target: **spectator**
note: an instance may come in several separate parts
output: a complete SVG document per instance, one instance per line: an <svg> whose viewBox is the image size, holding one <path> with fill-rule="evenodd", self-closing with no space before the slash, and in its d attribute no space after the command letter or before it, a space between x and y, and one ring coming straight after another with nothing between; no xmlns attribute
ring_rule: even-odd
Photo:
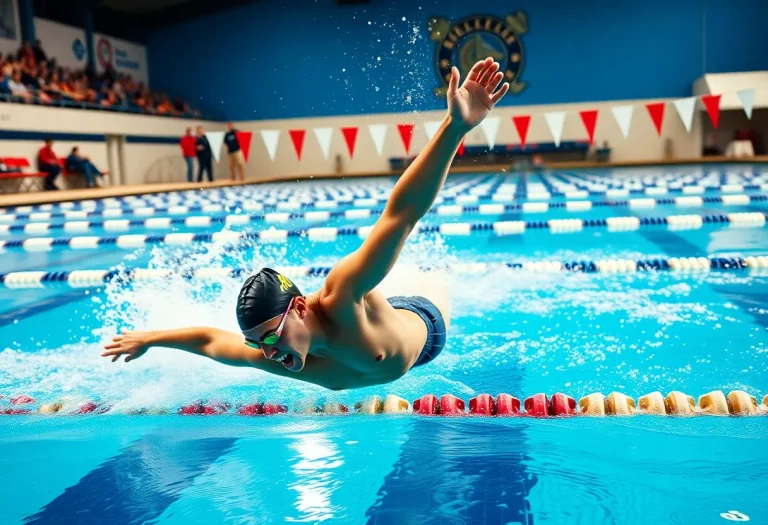
<svg viewBox="0 0 768 525"><path fill-rule="evenodd" d="M29 42L25 41L19 51L17 55L18 60L23 63L30 64L36 64L35 52Z"/></svg>
<svg viewBox="0 0 768 525"><path fill-rule="evenodd" d="M39 65L47 61L47 56L42 47L41 40L37 39L33 48L33 51L36 62Z"/></svg>
<svg viewBox="0 0 768 525"><path fill-rule="evenodd" d="M207 171L209 182L213 182L212 163L212 150L205 134L202 126L198 126L197 129L196 145L198 165L199 165L198 176L197 183L202 182L203 176L203 172Z"/></svg>
<svg viewBox="0 0 768 525"><path fill-rule="evenodd" d="M67 171L71 173L82 173L85 177L88 188L92 188L97 186L95 180L95 176L103 177L103 173L100 172L90 160L88 156L81 156L79 153L79 148L76 146L72 148L70 155L66 158L65 165Z"/></svg>
<svg viewBox="0 0 768 525"><path fill-rule="evenodd" d="M45 140L45 146L39 150L37 158L38 170L47 174L44 184L44 191L59 190L54 183L61 170L58 160L52 148L53 144L53 139L49 138Z"/></svg>
<svg viewBox="0 0 768 525"><path fill-rule="evenodd" d="M11 89L9 85L11 81L12 68L10 64L6 64L0 71L0 94L7 95L12 95Z"/></svg>
<svg viewBox="0 0 768 525"><path fill-rule="evenodd" d="M33 97L30 91L22 82L21 75L20 71L15 71L11 79L8 83L8 87L9 87L12 95L19 97L23 99L27 102L31 101Z"/></svg>
<svg viewBox="0 0 768 525"><path fill-rule="evenodd" d="M196 156L196 151L197 141L196 137L192 135L192 128L188 127L186 130L186 134L181 138L180 143L182 154L187 166L187 178L188 182L194 182L194 159Z"/></svg>
<svg viewBox="0 0 768 525"><path fill-rule="evenodd" d="M224 137L224 141L228 149L229 166L230 172L230 177L232 181L236 180L235 174L236 168L239 172L240 180L244 182L244 166L245 162L243 153L239 144L237 137L237 131L230 121L227 125L228 130Z"/></svg>

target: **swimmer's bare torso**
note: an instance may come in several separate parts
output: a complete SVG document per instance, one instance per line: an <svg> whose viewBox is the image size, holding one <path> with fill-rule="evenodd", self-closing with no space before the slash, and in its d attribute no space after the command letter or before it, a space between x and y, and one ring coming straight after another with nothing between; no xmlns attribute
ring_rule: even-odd
<svg viewBox="0 0 768 525"><path fill-rule="evenodd" d="M392 269L409 235L420 219L429 211L445 180L450 165L465 134L480 123L509 89L507 82L500 86L503 77L498 64L489 58L474 65L463 85L459 88L459 71L454 67L448 88L448 114L437 132L395 185L386 207L360 248L343 259L332 268L321 290L305 297L296 295L288 306L288 310L238 334L212 328L191 328L150 332L127 332L114 338L101 355L117 360L123 354L128 362L139 357L153 346L174 348L205 356L229 365L255 367L278 375L291 377L332 389L348 389L390 382L402 376L417 363L427 341L435 332L419 314L392 306L376 288ZM425 294L441 320L442 337L449 321L448 301L436 294ZM280 337L271 344L265 344L278 333Z"/></svg>
<svg viewBox="0 0 768 525"><path fill-rule="evenodd" d="M360 303L326 296L321 292L310 293L306 298L307 307L323 326L326 342L307 356L301 371L293 372L281 362L266 357L264 352L245 346L242 334L206 327L161 331L127 332L115 337L113 343L107 346L107 351L118 349L127 354L139 356L154 346L184 349L234 366L249 366L277 375L293 378L334 390L352 389L392 382L410 370L419 357L427 335L427 329L421 318L413 312L394 309L380 291L374 289ZM448 323L450 313L448 303L436 298L442 295L436 292L434 301ZM279 342L267 351L281 351Z"/></svg>

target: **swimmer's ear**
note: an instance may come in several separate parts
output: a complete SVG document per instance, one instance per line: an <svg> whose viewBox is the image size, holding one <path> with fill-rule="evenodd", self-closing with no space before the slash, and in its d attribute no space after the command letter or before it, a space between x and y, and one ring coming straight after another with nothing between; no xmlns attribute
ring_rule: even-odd
<svg viewBox="0 0 768 525"><path fill-rule="evenodd" d="M460 75L459 71L457 67L453 66L451 72L451 77L449 83L447 95L450 100L456 93L459 85Z"/></svg>
<svg viewBox="0 0 768 525"><path fill-rule="evenodd" d="M302 296L298 297L294 301L294 307L296 311L300 318L300 319L304 319L306 316L308 311L308 307L306 302L306 298Z"/></svg>

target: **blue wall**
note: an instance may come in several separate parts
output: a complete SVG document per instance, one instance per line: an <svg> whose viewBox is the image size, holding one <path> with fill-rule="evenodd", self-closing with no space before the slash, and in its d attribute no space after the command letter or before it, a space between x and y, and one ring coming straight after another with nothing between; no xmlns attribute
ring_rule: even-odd
<svg viewBox="0 0 768 525"><path fill-rule="evenodd" d="M693 81L706 73L768 69L768 50L764 36L768 22L768 0L598 0L584 2L553 0L547 2L474 0L373 1L365 6L338 6L331 0L295 0L288 2L263 1L160 29L148 35L150 75L153 87L186 98L199 107L221 110L232 121L438 109L445 105L432 91L439 84L435 67L435 43L428 38L427 19L438 15L454 21L472 14L492 14L502 17L520 9L528 13L529 33L524 37L525 67L522 78L529 84L523 94L505 98L505 104L518 105L644 98L690 96Z"/></svg>

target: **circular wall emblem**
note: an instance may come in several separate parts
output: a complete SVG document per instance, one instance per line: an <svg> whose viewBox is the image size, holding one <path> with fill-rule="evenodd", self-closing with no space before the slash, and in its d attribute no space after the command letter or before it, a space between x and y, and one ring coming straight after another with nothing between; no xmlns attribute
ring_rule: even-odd
<svg viewBox="0 0 768 525"><path fill-rule="evenodd" d="M436 56L436 70L443 84L434 90L439 97L445 94L452 66L456 66L464 78L476 62L490 56L500 64L500 70L504 75L504 81L510 82L510 91L514 94L521 93L527 84L520 79L524 66L524 46L521 38L528 30L527 17L522 11L502 19L492 15L477 15L466 17L452 25L446 18L435 18L429 21L430 38L437 43Z"/></svg>

